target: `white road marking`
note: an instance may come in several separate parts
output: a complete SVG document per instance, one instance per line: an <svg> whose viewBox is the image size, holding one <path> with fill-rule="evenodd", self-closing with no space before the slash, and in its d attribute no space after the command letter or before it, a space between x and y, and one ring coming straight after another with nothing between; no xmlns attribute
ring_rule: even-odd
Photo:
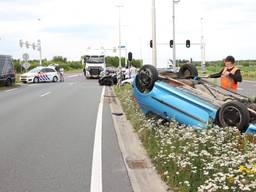
<svg viewBox="0 0 256 192"><path fill-rule="evenodd" d="M44 97L52 93L50 92L46 92L48 93L45 93L41 95L40 96L40 97Z"/></svg>
<svg viewBox="0 0 256 192"><path fill-rule="evenodd" d="M66 76L69 78L76 77L80 76L77 74L75 75Z"/></svg>
<svg viewBox="0 0 256 192"><path fill-rule="evenodd" d="M105 85L102 90L102 92L99 105L97 117L95 133L94 144L93 156L92 165L91 179L90 192L102 192L102 121L103 107L104 101Z"/></svg>
<svg viewBox="0 0 256 192"><path fill-rule="evenodd" d="M17 90L17 88L13 88L13 89L6 90L5 92L10 92L16 90Z"/></svg>
<svg viewBox="0 0 256 192"><path fill-rule="evenodd" d="M72 83L69 83L69 85L73 85L77 83L74 82L70 82Z"/></svg>

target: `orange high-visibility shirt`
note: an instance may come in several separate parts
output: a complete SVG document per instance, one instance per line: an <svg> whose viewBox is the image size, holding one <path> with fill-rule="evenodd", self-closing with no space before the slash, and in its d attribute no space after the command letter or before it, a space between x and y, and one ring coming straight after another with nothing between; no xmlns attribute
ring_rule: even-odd
<svg viewBox="0 0 256 192"><path fill-rule="evenodd" d="M221 87L228 90L235 92L236 92L238 87L238 83L234 81L231 77L227 76L224 76L225 72L228 70L227 67L225 67L222 72L221 79L220 78L221 82ZM229 72L234 75L235 73L238 69L239 68L235 67Z"/></svg>

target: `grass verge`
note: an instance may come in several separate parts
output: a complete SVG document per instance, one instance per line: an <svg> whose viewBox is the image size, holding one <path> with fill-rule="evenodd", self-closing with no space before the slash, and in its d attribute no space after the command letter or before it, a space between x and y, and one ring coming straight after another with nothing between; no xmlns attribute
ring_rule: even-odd
<svg viewBox="0 0 256 192"><path fill-rule="evenodd" d="M173 122L168 123L154 117L145 117L132 95L131 86L117 86L113 89L120 100L123 108L128 120L130 121L142 142L156 169L162 178L170 187L174 191L190 192L199 191L227 191L256 191L256 138L251 135L241 135L237 129L233 128L221 128L213 126L201 131Z"/></svg>

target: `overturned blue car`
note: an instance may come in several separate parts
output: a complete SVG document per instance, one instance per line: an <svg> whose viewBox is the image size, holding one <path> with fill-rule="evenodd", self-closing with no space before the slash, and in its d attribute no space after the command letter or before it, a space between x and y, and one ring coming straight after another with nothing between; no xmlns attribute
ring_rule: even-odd
<svg viewBox="0 0 256 192"><path fill-rule="evenodd" d="M242 132L256 133L256 104L247 97L224 89L208 81L203 78L199 78L197 70L194 65L186 64L180 67L179 72L166 71L160 71L151 65L144 65L138 73L133 82L133 93L142 110L146 114L154 114L168 120L174 119L179 122L199 129L207 128L209 124L216 124L222 127L233 126L237 127Z"/></svg>

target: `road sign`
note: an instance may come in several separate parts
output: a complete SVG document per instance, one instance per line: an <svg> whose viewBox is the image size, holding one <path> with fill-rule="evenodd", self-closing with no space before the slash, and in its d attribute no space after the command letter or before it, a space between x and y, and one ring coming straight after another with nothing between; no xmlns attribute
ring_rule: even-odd
<svg viewBox="0 0 256 192"><path fill-rule="evenodd" d="M22 57L24 61L28 61L29 57L30 56L26 53L25 52L22 56Z"/></svg>
<svg viewBox="0 0 256 192"><path fill-rule="evenodd" d="M30 63L26 62L25 61L22 65L22 67L26 70L30 67Z"/></svg>

